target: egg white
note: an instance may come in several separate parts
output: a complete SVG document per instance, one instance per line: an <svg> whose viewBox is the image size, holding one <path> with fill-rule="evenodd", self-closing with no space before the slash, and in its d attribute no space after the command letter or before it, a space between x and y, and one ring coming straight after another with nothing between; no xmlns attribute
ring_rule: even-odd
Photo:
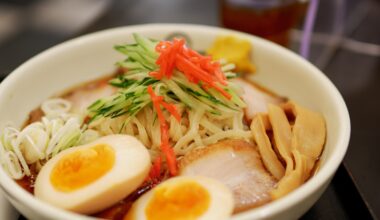
<svg viewBox="0 0 380 220"><path fill-rule="evenodd" d="M53 205L64 209L84 214L91 214L104 209L121 200L140 186L148 174L151 164L150 156L148 151L142 143L132 136L126 135L111 135L100 138L93 142L80 146L68 149L61 152L50 160L43 166L36 179L34 192L36 197ZM114 151L115 155L115 159L113 167L97 180L72 192L63 192L56 189L52 184L50 180L50 176L55 165L60 161L63 156L84 148L89 148L99 144L105 144L111 147Z"/></svg>
<svg viewBox="0 0 380 220"><path fill-rule="evenodd" d="M127 218L128 220L132 219L145 220L147 219L145 212L146 207L152 198L155 191L161 186L168 186L172 185L181 184L187 181L195 182L201 185L209 194L210 198L210 202L209 206L207 210L204 214L197 219L200 220L205 220L216 219L220 220L229 219L232 214L234 206L234 203L232 191L228 189L225 185L218 181L214 179L202 176L180 176L171 178L163 182L141 197L134 203ZM180 219L180 216L177 217Z"/></svg>

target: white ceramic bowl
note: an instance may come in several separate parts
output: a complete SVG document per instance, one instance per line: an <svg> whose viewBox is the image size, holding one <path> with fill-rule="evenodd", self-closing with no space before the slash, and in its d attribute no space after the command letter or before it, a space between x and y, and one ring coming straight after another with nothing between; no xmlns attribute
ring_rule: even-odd
<svg viewBox="0 0 380 220"><path fill-rule="evenodd" d="M346 106L339 92L326 76L311 64L292 52L265 40L246 34L219 28L195 25L173 24L153 24L124 27L102 31L71 40L49 49L26 62L10 74L0 85L0 126L10 121L21 127L30 111L40 105L42 101L75 85L113 72L115 68L114 63L124 57L112 49L115 44L121 44L132 40L131 34L136 32L146 36L158 39L164 39L174 32L184 33L190 37L192 47L199 50L207 48L217 35L228 35L232 34L250 40L254 46L253 61L258 68L257 74L252 78L279 94L283 95L323 114L327 123L327 141L323 153L319 172L312 178L295 191L280 199L258 208L235 215L232 219L296 219L306 212L317 200L325 190L342 160L347 149L350 133L350 121ZM0 168L0 185L3 193L9 200L22 214L31 219L83 219L87 217L59 209L36 199L20 187Z"/></svg>

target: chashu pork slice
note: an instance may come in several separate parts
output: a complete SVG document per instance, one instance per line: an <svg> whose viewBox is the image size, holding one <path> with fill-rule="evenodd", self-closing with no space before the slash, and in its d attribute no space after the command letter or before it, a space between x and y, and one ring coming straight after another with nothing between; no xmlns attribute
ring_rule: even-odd
<svg viewBox="0 0 380 220"><path fill-rule="evenodd" d="M243 92L242 97L243 101L247 104L245 111L246 118L250 121L252 120L254 116L258 113L268 113L268 104L273 104L277 105L285 102L286 98L277 95L264 88L253 82L239 78L231 80L236 84L242 88Z"/></svg>
<svg viewBox="0 0 380 220"><path fill-rule="evenodd" d="M204 148L192 150L183 157L180 162L180 175L196 175L205 176L217 179L226 185L233 191L235 204L235 213L249 209L266 203L271 200L270 193L274 188L276 184L275 178L270 175L264 167L256 146L243 140L226 140L207 146Z"/></svg>
<svg viewBox="0 0 380 220"><path fill-rule="evenodd" d="M117 92L117 88L112 86L108 84L109 77L88 83L72 89L61 97L71 103L71 111L81 114L86 113L88 107L94 102L99 99L107 97L112 95ZM31 112L28 119L26 125L40 120L44 115L44 113L40 107Z"/></svg>
<svg viewBox="0 0 380 220"><path fill-rule="evenodd" d="M112 86L108 84L108 78L100 80L96 81L95 81L89 84L76 88L68 93L62 97L72 103L72 109L74 112L81 113L86 112L87 108L93 103L99 99L107 97L112 95L116 93L117 92L117 88Z"/></svg>

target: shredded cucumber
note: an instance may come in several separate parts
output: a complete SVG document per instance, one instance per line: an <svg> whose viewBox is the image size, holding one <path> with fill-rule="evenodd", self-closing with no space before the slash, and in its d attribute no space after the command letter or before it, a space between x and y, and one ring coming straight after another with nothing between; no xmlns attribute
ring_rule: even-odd
<svg viewBox="0 0 380 220"><path fill-rule="evenodd" d="M237 91L233 85L229 83L227 86L219 85L233 97L229 100L212 88L206 90L202 88L201 84L196 84L189 82L187 78L180 72L176 69L170 79L165 78L158 80L150 76L149 72L158 70L159 66L155 63L159 55L155 50L158 41L148 39L137 34L133 34L136 43L115 46L116 50L126 55L126 59L116 64L128 70L123 74L109 81L110 84L120 89L118 93L110 97L101 99L93 103L88 109L89 114L91 118L90 122L102 117L108 117L113 118L125 115L127 121L141 110L152 102L146 88L150 85L154 88L159 86L158 95L163 96L166 101L168 100L174 104L183 104L191 109L202 109L211 113L219 115L226 114L233 114L245 107L245 103L240 98ZM234 69L234 65L221 60L222 70L227 78L233 78L237 76L230 70Z"/></svg>

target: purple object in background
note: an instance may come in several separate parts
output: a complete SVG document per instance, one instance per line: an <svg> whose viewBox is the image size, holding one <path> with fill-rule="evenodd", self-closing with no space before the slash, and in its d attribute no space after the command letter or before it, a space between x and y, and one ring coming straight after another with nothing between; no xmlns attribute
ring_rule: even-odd
<svg viewBox="0 0 380 220"><path fill-rule="evenodd" d="M311 36L313 31L314 23L316 15L318 8L319 0L311 0L309 4L307 12L306 19L304 23L302 41L301 39L300 52L299 50L300 55L306 59L308 59L311 40Z"/></svg>

